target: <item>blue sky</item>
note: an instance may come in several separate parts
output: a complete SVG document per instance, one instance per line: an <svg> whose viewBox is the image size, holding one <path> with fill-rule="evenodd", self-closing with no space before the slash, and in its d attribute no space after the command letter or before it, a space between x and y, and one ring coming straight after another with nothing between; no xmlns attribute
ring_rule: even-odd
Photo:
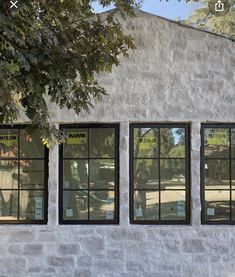
<svg viewBox="0 0 235 277"><path fill-rule="evenodd" d="M170 19L174 19L179 18L183 19L189 16L195 9L199 7L200 3L199 5L197 2L189 4L189 2L187 5L185 0L178 1L180 0L167 0L169 1L164 0L160 1L161 0L144 0L141 10L154 14ZM114 8L111 6L109 7L104 9L96 3L95 4L94 2L93 7L96 12L100 12Z"/></svg>

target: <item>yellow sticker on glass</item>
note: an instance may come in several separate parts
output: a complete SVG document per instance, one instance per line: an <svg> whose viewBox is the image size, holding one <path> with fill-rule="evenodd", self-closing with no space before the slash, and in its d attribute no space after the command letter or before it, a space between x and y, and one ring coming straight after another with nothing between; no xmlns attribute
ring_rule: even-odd
<svg viewBox="0 0 235 277"><path fill-rule="evenodd" d="M8 147L12 146L17 145L17 135L15 134L11 134L13 135L0 135L0 144L3 144Z"/></svg>
<svg viewBox="0 0 235 277"><path fill-rule="evenodd" d="M86 144L87 142L87 133L85 132L69 132L71 133L67 133L67 144Z"/></svg>

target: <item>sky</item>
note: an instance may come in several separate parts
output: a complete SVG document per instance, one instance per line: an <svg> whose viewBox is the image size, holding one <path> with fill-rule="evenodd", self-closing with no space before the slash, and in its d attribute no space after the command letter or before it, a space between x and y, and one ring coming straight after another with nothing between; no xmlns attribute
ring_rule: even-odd
<svg viewBox="0 0 235 277"><path fill-rule="evenodd" d="M186 4L186 0L167 0L169 1L163 0L144 0L141 10L154 14L170 19L176 20L177 18L184 19L191 15L194 10L199 7L200 4L196 2L194 3ZM96 3L95 4L94 2L93 7L96 12L102 12L110 9L114 7L111 6L109 7L104 9Z"/></svg>

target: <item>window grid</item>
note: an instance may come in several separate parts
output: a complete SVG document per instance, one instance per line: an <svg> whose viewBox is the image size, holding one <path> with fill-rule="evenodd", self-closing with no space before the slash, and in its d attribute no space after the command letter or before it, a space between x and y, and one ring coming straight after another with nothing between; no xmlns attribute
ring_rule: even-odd
<svg viewBox="0 0 235 277"><path fill-rule="evenodd" d="M9 191L13 192L17 192L17 219L7 220L0 220L0 224L46 224L48 219L47 213L48 207L48 149L44 146L44 158L21 157L20 152L21 148L20 144L21 140L21 131L27 127L26 125L13 125L15 126L8 125L0 126L0 130L6 130L7 133L10 130L16 130L17 134L17 153L16 157L8 158L0 157L0 161L17 161L17 188L8 188L0 189L0 192ZM44 187L40 189L39 188L35 189L31 188L20 188L21 165L20 164L21 161L44 161L44 169L43 167L44 173ZM23 191L43 192L43 219L41 220L24 219L24 220L20 219L20 207L21 199L20 192L25 192Z"/></svg>
<svg viewBox="0 0 235 277"><path fill-rule="evenodd" d="M60 125L60 129L64 131L67 129L87 129L88 138L87 147L87 157L76 158L72 158L64 157L63 150L63 143L60 147L60 163L59 167L60 171L59 176L60 174L59 205L59 223L62 224L119 224L119 124L87 124L89 125L81 124L69 125L65 125ZM82 219L74 220L63 219L63 191L87 191L88 200L87 202L88 216L87 220ZM63 170L64 161L68 160L87 160L88 164L88 169L87 188L83 189L72 189L74 188L65 189L63 186L64 175ZM90 219L90 192L114 192L114 220L98 220ZM99 128L107 128L114 129L114 157L91 157L90 153L91 135L91 130ZM114 181L115 185L114 189L106 188L90 188L91 176L90 172L91 168L91 160L113 160L115 169L114 172Z"/></svg>
<svg viewBox="0 0 235 277"><path fill-rule="evenodd" d="M130 127L130 183L130 222L133 224L189 224L190 222L190 152L189 154L190 146L189 136L190 130L188 124L176 124L168 123L170 124L158 123L152 123L148 124L131 124ZM134 170L133 166L135 160L158 160L158 174L159 172L158 181L158 189L148 189L134 188ZM158 139L158 157L151 157L146 158L142 157L138 157L138 158L134 156L134 130L137 128L153 128L159 130L157 135ZM161 157L161 135L160 130L166 128L181 128L185 130L185 135L184 139L185 145L185 157ZM173 189L168 188L162 189L161 184L161 160L185 160L185 188L181 188ZM161 219L161 198L164 191L172 192L185 191L185 220L171 220ZM153 191L158 192L158 220L141 219L141 220L134 218L135 206L134 191Z"/></svg>
<svg viewBox="0 0 235 277"><path fill-rule="evenodd" d="M201 216L201 220L202 224L214 225L227 224L225 225L235 224L235 220L232 219L233 211L232 212L233 207L233 203L232 196L233 192L235 192L235 185L233 189L232 180L232 162L235 161L235 157L232 157L232 128L235 132L235 124L223 123L219 124L215 123L209 124L201 124L201 199L202 205ZM210 128L219 129L228 129L228 144L229 142L228 158L220 157L213 158L209 158L205 156L205 129L212 129ZM219 192L217 191L229 192L229 220L210 220L206 219L205 194L207 192ZM211 160L217 160L228 161L229 168L228 172L229 182L228 188L224 188L214 189L206 188L205 179L205 162Z"/></svg>

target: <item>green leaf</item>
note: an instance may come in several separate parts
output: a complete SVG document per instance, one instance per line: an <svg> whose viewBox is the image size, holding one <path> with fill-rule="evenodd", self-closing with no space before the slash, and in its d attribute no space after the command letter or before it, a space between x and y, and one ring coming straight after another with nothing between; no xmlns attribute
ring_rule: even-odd
<svg viewBox="0 0 235 277"><path fill-rule="evenodd" d="M14 74L17 72L20 72L20 66L12 61L10 62L12 63L9 63L5 64L5 71L6 69L9 73Z"/></svg>

